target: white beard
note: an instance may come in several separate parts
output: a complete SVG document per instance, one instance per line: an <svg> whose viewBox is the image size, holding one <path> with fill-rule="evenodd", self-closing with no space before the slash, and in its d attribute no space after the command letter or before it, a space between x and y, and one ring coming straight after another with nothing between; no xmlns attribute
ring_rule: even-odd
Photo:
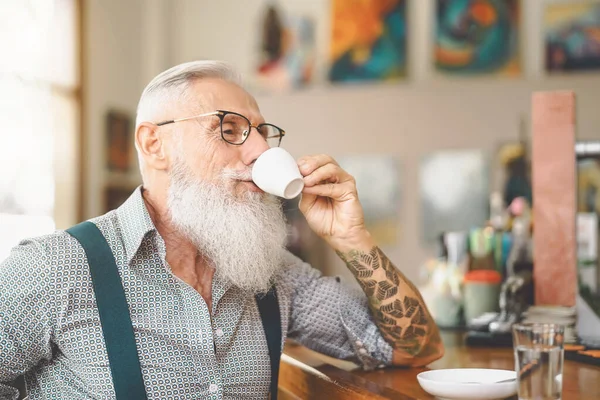
<svg viewBox="0 0 600 400"><path fill-rule="evenodd" d="M281 269L287 236L287 229L284 215L279 202L275 197L266 194L250 192L239 198L235 196L231 187L233 173L224 172L220 183L211 183L194 180L191 172L181 160L177 160L171 173L171 181L168 193L168 205L172 222L182 235L197 247L199 251L214 267L216 276L244 290L254 293L264 293L269 289L272 277Z"/></svg>

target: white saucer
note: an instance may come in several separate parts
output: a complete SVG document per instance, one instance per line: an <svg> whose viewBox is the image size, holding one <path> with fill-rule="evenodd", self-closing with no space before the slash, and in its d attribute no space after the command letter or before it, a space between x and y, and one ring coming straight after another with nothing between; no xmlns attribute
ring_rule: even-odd
<svg viewBox="0 0 600 400"><path fill-rule="evenodd" d="M488 369L474 369L464 368L462 369L448 369L432 370L420 373L417 376L419 383L424 390L430 394L437 397L450 400L467 400L471 399L488 400L503 399L517 394L517 382L493 383L500 381L517 377L515 371L508 370Z"/></svg>

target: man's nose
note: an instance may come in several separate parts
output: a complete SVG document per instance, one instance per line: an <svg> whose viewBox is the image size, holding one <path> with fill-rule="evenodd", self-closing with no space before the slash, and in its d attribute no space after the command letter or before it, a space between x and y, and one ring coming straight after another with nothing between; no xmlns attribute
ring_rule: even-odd
<svg viewBox="0 0 600 400"><path fill-rule="evenodd" d="M250 165L263 153L270 148L266 140L260 134L258 130L255 126L251 126L248 133L248 137L244 143L241 147L242 153L242 160L246 165Z"/></svg>

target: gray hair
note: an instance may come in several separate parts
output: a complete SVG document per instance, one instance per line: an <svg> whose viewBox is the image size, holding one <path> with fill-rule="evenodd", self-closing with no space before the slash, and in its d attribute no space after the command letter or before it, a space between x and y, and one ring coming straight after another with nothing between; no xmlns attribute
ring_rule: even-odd
<svg viewBox="0 0 600 400"><path fill-rule="evenodd" d="M136 127L143 122L158 122L153 120L161 109L165 109L168 104L185 101L187 98L189 88L193 82L199 79L212 78L220 79L241 85L241 77L230 64L220 61L213 61L203 60L189 62L177 65L157 75L146 87L142 93L137 108Z"/></svg>

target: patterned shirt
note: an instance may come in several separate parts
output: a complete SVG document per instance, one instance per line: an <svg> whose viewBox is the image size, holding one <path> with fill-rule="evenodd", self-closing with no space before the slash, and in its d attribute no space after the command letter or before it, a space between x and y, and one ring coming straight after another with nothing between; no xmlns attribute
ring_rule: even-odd
<svg viewBox="0 0 600 400"><path fill-rule="evenodd" d="M130 312L144 380L149 399L266 399L269 390L270 368L267 345L262 323L254 297L214 277L212 289L213 306L210 311L201 295L173 274L166 260L165 243L153 224L138 188L121 207L93 220L106 238L115 258L123 284ZM115 397L99 316L85 254L78 242L63 230L49 235L22 241L0 265L0 399L16 399L19 393L7 383L24 374L30 399L111 399ZM280 305L283 339L291 338L312 349L342 359L351 360L368 369L391 364L392 349L380 334L369 313L365 295L346 288L336 277L326 277L286 251L284 270L275 279Z"/></svg>

